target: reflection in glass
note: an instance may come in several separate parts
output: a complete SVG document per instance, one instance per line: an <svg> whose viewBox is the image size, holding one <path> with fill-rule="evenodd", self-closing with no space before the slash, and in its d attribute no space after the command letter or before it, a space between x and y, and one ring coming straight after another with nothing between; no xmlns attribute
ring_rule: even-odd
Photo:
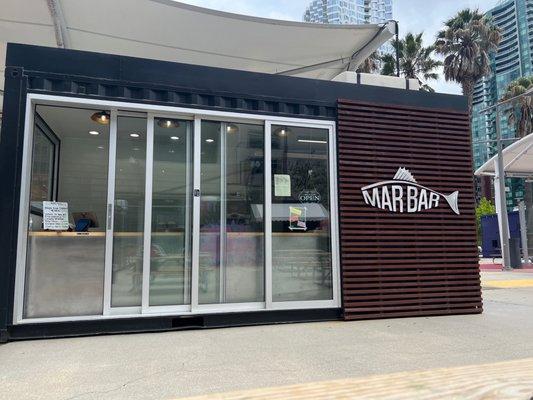
<svg viewBox="0 0 533 400"><path fill-rule="evenodd" d="M264 188L264 128L260 125L208 122L203 121L202 125L201 140L201 186L200 235L199 303L227 303L264 301L264 224L263 220Z"/></svg>
<svg viewBox="0 0 533 400"><path fill-rule="evenodd" d="M55 156L56 146L48 137L44 132L41 123L36 122L35 126L33 146L32 175L31 190L30 198L32 202L40 202L54 199L53 198L54 160ZM37 115L37 120L40 120Z"/></svg>
<svg viewBox="0 0 533 400"><path fill-rule="evenodd" d="M190 287L191 259L190 255L191 237L191 200L192 196L191 187L192 178L191 145L191 122L156 118L154 128L153 181L152 208L151 261L150 272L150 305L181 305L190 303Z"/></svg>
<svg viewBox="0 0 533 400"><path fill-rule="evenodd" d="M328 130L296 127L272 126L272 247L273 301L332 300L332 276L329 189Z"/></svg>
<svg viewBox="0 0 533 400"><path fill-rule="evenodd" d="M111 307L140 306L142 293L143 242L145 195L146 128L147 124L146 118L119 116L117 123L117 133L115 179L114 227L113 238L112 276Z"/></svg>
<svg viewBox="0 0 533 400"><path fill-rule="evenodd" d="M73 316L102 314L103 300L108 160L109 126L100 126L90 119L95 110L36 105L33 137L32 167L30 184L31 192L29 217L24 309L23 316L28 318ZM43 226L43 201L57 201L67 203L70 229L66 231L44 231ZM80 233L80 226L76 223L82 218L91 220ZM98 131L98 135L88 134L92 130Z"/></svg>

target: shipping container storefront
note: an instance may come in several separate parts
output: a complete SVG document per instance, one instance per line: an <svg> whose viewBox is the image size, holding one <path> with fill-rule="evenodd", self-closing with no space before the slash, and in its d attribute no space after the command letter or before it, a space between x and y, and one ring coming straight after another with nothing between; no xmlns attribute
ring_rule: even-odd
<svg viewBox="0 0 533 400"><path fill-rule="evenodd" d="M473 215L473 196L466 102L462 97L260 74L91 53L14 45L8 48L1 143L2 167L2 226L1 230L2 286L0 325L2 340L98 333L336 319L352 319L482 312Z"/></svg>

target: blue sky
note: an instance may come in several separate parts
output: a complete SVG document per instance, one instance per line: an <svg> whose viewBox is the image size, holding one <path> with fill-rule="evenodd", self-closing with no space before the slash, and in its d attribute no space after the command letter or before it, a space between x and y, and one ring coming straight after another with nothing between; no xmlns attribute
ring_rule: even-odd
<svg viewBox="0 0 533 400"><path fill-rule="evenodd" d="M393 10L394 18L399 21L402 35L409 31L414 32L423 32L426 43L432 42L441 25L442 21L449 17L462 8L479 8L483 12L497 4L498 0L393 0L394 5ZM185 3L225 11L270 18L301 21L304 10L311 0L179 0ZM443 78L438 81L430 83L438 92L453 93L460 93L460 89L457 85L445 82Z"/></svg>

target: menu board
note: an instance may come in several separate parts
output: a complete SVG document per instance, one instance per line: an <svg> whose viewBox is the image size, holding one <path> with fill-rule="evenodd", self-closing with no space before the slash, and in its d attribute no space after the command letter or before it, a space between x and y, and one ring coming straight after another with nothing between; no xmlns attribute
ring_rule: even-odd
<svg viewBox="0 0 533 400"><path fill-rule="evenodd" d="M68 203L62 202L43 201L43 228L46 230L50 230L59 231L68 230L69 226L68 213Z"/></svg>

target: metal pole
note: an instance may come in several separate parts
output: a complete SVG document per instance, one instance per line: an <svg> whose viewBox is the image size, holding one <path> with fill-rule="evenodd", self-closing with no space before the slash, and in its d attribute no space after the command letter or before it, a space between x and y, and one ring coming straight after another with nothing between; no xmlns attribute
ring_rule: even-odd
<svg viewBox="0 0 533 400"><path fill-rule="evenodd" d="M530 263L529 259L528 244L527 230L526 215L526 209L524 201L519 201L519 212L520 230L521 236L522 252L525 265Z"/></svg>
<svg viewBox="0 0 533 400"><path fill-rule="evenodd" d="M397 77L400 77L400 65L399 46L398 48L399 40L399 25L398 21L395 21L396 33L395 35L396 39L396 63Z"/></svg>
<svg viewBox="0 0 533 400"><path fill-rule="evenodd" d="M501 235L502 240L501 247L503 268L510 268L509 234L508 216L507 212L505 182L505 176L503 158L503 148L501 138L501 132L499 108L497 105L495 109L496 125L497 155L498 153L497 161L499 193L501 208L500 206L501 218L501 226L502 230Z"/></svg>

